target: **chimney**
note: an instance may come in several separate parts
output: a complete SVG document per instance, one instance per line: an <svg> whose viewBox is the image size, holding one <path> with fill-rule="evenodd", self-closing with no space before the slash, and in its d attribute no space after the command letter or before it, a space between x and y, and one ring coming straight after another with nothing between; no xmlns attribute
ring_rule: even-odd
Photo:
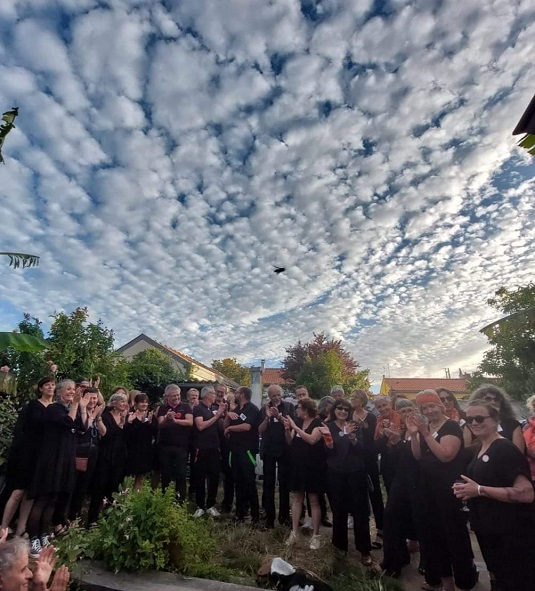
<svg viewBox="0 0 535 591"><path fill-rule="evenodd" d="M265 367L265 359L261 359L260 362L261 367L261 371L263 374Z"/></svg>

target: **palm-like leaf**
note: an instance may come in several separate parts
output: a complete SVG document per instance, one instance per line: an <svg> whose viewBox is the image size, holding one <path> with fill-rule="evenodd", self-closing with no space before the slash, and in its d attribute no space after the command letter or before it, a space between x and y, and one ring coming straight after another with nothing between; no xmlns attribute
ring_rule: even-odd
<svg viewBox="0 0 535 591"><path fill-rule="evenodd" d="M4 252L0 252L0 255L6 256L10 259L9 266L15 268L19 268L22 264L22 268L26 268L35 267L39 265L40 257L35 255L28 254L22 253Z"/></svg>
<svg viewBox="0 0 535 591"><path fill-rule="evenodd" d="M18 351L25 352L40 352L49 348L49 344L47 340L32 335L10 332L0 332L0 351L4 351L11 347L12 348Z"/></svg>

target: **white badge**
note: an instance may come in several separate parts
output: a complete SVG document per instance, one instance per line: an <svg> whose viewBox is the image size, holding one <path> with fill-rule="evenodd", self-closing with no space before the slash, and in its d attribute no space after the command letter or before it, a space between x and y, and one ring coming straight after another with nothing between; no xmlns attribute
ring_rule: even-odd
<svg viewBox="0 0 535 591"><path fill-rule="evenodd" d="M432 435L432 436L435 440L438 436L438 431L435 431Z"/></svg>
<svg viewBox="0 0 535 591"><path fill-rule="evenodd" d="M244 413L241 413L239 416L239 417L242 421L246 421L247 417Z"/></svg>
<svg viewBox="0 0 535 591"><path fill-rule="evenodd" d="M295 437L301 438L300 434L296 432Z"/></svg>
<svg viewBox="0 0 535 591"><path fill-rule="evenodd" d="M213 415L216 415L218 411L216 410L211 411L213 412Z"/></svg>
<svg viewBox="0 0 535 591"><path fill-rule="evenodd" d="M497 432L502 432L503 430L502 426L500 425L502 424L498 424Z"/></svg>
<svg viewBox="0 0 535 591"><path fill-rule="evenodd" d="M344 431L340 431L339 434L340 437L342 437L346 435L346 432Z"/></svg>
<svg viewBox="0 0 535 591"><path fill-rule="evenodd" d="M273 422L277 423L280 421L275 417L273 417Z"/></svg>
<svg viewBox="0 0 535 591"><path fill-rule="evenodd" d="M459 423L459 424L461 427L465 425L466 423L467 422L463 419L461 419Z"/></svg>
<svg viewBox="0 0 535 591"><path fill-rule="evenodd" d="M482 461L486 463L489 462L489 458L490 459L488 455L486 454L485 453L482 457Z"/></svg>

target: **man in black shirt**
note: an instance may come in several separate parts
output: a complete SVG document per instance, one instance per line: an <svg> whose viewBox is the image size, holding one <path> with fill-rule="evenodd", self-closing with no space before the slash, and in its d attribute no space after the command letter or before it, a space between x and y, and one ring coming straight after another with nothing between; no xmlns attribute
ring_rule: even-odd
<svg viewBox="0 0 535 591"><path fill-rule="evenodd" d="M295 420L295 413L293 404L282 400L283 389L277 385L271 385L268 389L267 394L270 401L262 409L258 431L262 438L260 451L263 462L263 504L266 515L266 527L273 528L275 520L275 489L278 467L279 497L279 524L290 525L290 494L289 487L290 449L285 436L283 417L290 417Z"/></svg>
<svg viewBox="0 0 535 591"><path fill-rule="evenodd" d="M234 482L232 470L229 464L229 443L228 439L224 434L226 411L219 420L218 425L220 442L221 467L221 471L223 475L223 499L221 503L221 511L224 513L230 513L234 500ZM215 389L216 399L213 408L216 409L222 404L226 404L227 386L223 384L216 384Z"/></svg>
<svg viewBox="0 0 535 591"><path fill-rule="evenodd" d="M172 384L165 387L164 398L164 404L159 408L158 415L160 469L162 480L162 488L165 490L171 481L175 482L177 496L180 501L184 501L186 497L186 480L188 449L193 421L193 414L190 406L181 402L179 386Z"/></svg>
<svg viewBox="0 0 535 591"><path fill-rule="evenodd" d="M235 413L227 412L228 425L225 429L225 435L229 435L230 462L233 472L236 489L236 521L244 521L247 505L250 505L252 524L257 526L259 519L259 504L255 478L256 456L258 452L258 426L259 410L251 401L251 388L241 387L236 392L236 401L239 407Z"/></svg>
<svg viewBox="0 0 535 591"><path fill-rule="evenodd" d="M215 507L217 491L219 482L220 462L219 433L218 422L225 412L227 407L224 403L214 408L216 395L213 386L205 386L201 391L201 401L193 410L194 423L196 428L194 461L195 465L195 482L196 490L195 499L198 508L194 514L195 518L201 517L205 512L214 517L221 516ZM206 497L206 481L208 481L208 493Z"/></svg>

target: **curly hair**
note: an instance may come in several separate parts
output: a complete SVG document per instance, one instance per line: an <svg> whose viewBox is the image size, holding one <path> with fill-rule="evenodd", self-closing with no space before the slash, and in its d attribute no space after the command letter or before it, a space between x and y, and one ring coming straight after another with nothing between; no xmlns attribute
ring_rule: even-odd
<svg viewBox="0 0 535 591"><path fill-rule="evenodd" d="M484 400L485 396L489 394L494 396L498 399L500 407L499 411L500 419L503 420L508 420L515 419L515 413L509 396L504 390L493 384L486 383L488 384L483 384L472 393L469 399L469 403L475 400Z"/></svg>

